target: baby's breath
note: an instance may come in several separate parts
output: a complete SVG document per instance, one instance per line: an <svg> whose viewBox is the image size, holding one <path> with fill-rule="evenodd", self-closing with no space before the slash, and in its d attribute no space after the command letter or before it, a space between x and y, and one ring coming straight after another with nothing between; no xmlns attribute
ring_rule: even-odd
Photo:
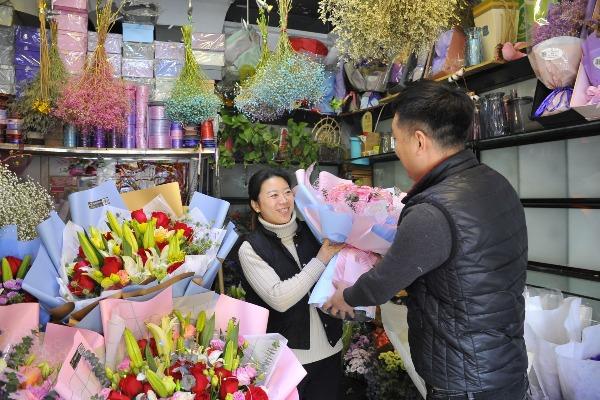
<svg viewBox="0 0 600 400"><path fill-rule="evenodd" d="M21 179L5 165L0 162L0 227L15 224L18 229L18 236L20 240L31 240L37 236L36 230L36 226L48 217L54 206L54 202L48 191L39 184L29 178L25 179Z"/></svg>

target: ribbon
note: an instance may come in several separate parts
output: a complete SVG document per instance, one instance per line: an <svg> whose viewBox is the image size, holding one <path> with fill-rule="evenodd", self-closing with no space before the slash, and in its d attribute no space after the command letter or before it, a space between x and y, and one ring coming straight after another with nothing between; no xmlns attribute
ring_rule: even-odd
<svg viewBox="0 0 600 400"><path fill-rule="evenodd" d="M569 108L570 100L573 92L573 88L569 87L561 87L553 90L545 99L540 105L536 111L534 115L537 118L541 117L545 112L551 113L562 107ZM558 96L558 102L553 105L554 101Z"/></svg>
<svg viewBox="0 0 600 400"><path fill-rule="evenodd" d="M587 90L586 89L586 94L588 98L588 105L596 104L600 104L600 85L598 86L589 86Z"/></svg>

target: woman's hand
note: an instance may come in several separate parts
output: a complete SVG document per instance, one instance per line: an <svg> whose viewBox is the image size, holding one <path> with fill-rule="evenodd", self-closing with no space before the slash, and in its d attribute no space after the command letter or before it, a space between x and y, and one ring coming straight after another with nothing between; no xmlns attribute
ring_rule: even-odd
<svg viewBox="0 0 600 400"><path fill-rule="evenodd" d="M326 238L318 253L316 257L324 264L327 265L332 258L346 245L342 244L333 244Z"/></svg>

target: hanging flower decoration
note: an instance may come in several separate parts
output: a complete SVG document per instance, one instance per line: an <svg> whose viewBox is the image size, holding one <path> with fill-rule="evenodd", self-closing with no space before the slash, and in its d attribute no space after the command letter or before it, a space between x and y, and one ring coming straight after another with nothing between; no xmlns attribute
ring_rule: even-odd
<svg viewBox="0 0 600 400"><path fill-rule="evenodd" d="M171 93L171 97L166 101L166 112L167 116L170 120L186 124L199 124L216 116L222 105L222 101L214 92L214 88L208 81L203 71L196 61L192 51L192 27L191 23L181 27L185 49L185 59L182 71Z"/></svg>
<svg viewBox="0 0 600 400"><path fill-rule="evenodd" d="M449 27L458 20L458 12L466 4L465 0L321 0L319 7L320 17L322 21L333 25L332 33L338 37L336 45L340 51L340 55L347 61L355 62L370 61L380 61L386 63L398 56L407 56L410 52L429 48L443 30Z"/></svg>
<svg viewBox="0 0 600 400"><path fill-rule="evenodd" d="M27 85L22 94L11 106L11 112L18 114L23 120L23 128L27 131L34 131L45 134L54 127L58 125L58 119L51 113L56 107L58 97L67 80L67 73L58 51L57 42L57 23L54 19L50 20L51 36L51 45L48 46L46 26L46 0L39 0L40 38L41 47L40 52L40 70L36 78Z"/></svg>
<svg viewBox="0 0 600 400"><path fill-rule="evenodd" d="M66 122L77 126L89 128L96 127L106 130L123 130L126 126L126 118L129 111L128 99L123 81L113 78L112 67L108 60L105 48L105 43L108 32L117 19L124 2L120 5L116 11L112 12L112 0L106 0L104 6L100 6L100 0L96 4L98 45L80 78L74 78L68 83L59 99L55 115Z"/></svg>
<svg viewBox="0 0 600 400"><path fill-rule="evenodd" d="M280 34L276 49L270 56L266 56L266 61L257 67L256 73L247 86L240 91L240 95L236 100L236 107L251 118L266 121L276 119L285 113L294 109L301 103L311 106L319 103L323 97L326 84L326 76L324 66L306 55L295 52L291 46L287 32L288 15L291 8L291 0L278 0L280 19Z"/></svg>

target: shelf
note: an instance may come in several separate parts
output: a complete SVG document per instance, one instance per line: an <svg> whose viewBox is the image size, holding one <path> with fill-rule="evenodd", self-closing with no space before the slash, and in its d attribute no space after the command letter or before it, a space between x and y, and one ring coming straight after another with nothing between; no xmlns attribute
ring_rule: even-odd
<svg viewBox="0 0 600 400"><path fill-rule="evenodd" d="M477 150L486 150L509 147L539 143L563 140L584 137L600 135L600 121L593 121L575 125L546 129L518 134L480 140L474 143Z"/></svg>
<svg viewBox="0 0 600 400"><path fill-rule="evenodd" d="M593 281L600 282L600 271L591 270L558 265L529 261L527 269L533 271L552 274Z"/></svg>
<svg viewBox="0 0 600 400"><path fill-rule="evenodd" d="M483 71L486 71L493 68L506 64L506 61L501 61L491 60L486 62L465 68L463 77L467 78ZM440 77L434 78L432 79L439 82L448 80L454 73L450 73Z"/></svg>
<svg viewBox="0 0 600 400"><path fill-rule="evenodd" d="M600 209L600 198L544 198L542 199L521 199L521 202L524 207L535 208L558 208L565 209L563 208L571 209L575 208L584 209Z"/></svg>
<svg viewBox="0 0 600 400"><path fill-rule="evenodd" d="M365 156L346 160L347 163L351 163L352 161L367 160L370 162L377 162L394 161L398 161L398 158L395 152L387 152L369 156Z"/></svg>
<svg viewBox="0 0 600 400"><path fill-rule="evenodd" d="M130 149L116 148L118 149L106 148L99 149L95 148L78 148L50 147L38 145L18 145L2 143L0 146L0 151L11 151L30 154L39 155L62 156L67 157L71 156L76 157L84 156L97 157L156 157L187 158L199 154L199 150L190 148L178 149ZM214 150L202 150L201 153L208 156L216 154Z"/></svg>

